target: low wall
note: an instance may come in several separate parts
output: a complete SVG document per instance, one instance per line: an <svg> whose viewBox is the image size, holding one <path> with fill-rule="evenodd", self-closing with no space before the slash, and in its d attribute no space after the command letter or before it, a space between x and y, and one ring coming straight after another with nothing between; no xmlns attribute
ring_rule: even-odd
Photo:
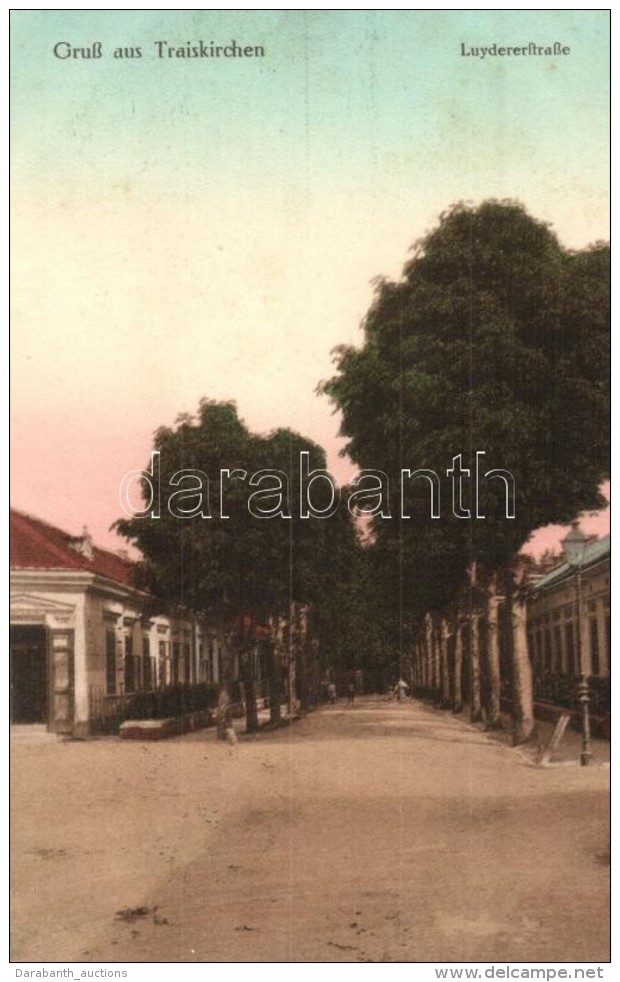
<svg viewBox="0 0 620 982"><path fill-rule="evenodd" d="M187 714L181 717L158 720L149 719L141 720L127 720L120 725L119 730L120 739L159 740L206 728L215 724L215 712L211 710L204 710L199 712Z"/></svg>
<svg viewBox="0 0 620 982"><path fill-rule="evenodd" d="M217 725L217 709L207 709L177 717L158 720L153 719L133 720L126 720L117 728L121 739L158 740ZM235 719L243 718L246 708L241 703L232 703L231 708L231 716Z"/></svg>

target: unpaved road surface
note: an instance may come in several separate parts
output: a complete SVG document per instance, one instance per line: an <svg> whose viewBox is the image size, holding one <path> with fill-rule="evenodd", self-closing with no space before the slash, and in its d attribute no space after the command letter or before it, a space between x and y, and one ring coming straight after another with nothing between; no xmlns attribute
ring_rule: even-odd
<svg viewBox="0 0 620 982"><path fill-rule="evenodd" d="M601 767L536 769L520 754L452 716L422 706L367 699L350 706L326 707L285 729L242 740L236 748L216 743L212 730L160 743L121 742L115 739L14 747L12 773L13 958L17 961L553 961L606 961L609 957L609 771Z"/></svg>

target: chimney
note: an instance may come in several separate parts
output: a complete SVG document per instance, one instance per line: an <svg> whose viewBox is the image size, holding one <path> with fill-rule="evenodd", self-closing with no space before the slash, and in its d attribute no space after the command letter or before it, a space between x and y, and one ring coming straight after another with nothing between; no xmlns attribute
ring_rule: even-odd
<svg viewBox="0 0 620 982"><path fill-rule="evenodd" d="M92 560L94 556L93 549L93 541L86 525L84 525L81 536L74 537L69 540L69 546L87 559Z"/></svg>

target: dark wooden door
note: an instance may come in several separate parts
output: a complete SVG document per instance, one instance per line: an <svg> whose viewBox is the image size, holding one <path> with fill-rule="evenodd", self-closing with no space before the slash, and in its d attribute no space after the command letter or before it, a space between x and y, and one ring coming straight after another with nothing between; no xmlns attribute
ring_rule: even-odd
<svg viewBox="0 0 620 982"><path fill-rule="evenodd" d="M48 686L47 649L45 631L43 630L29 640L11 639L10 650L11 680L11 721L15 723L47 723L48 715Z"/></svg>

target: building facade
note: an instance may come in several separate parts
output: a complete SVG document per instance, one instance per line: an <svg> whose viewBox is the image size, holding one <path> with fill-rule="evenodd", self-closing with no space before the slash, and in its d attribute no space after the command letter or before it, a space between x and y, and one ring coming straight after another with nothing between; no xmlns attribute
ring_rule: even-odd
<svg viewBox="0 0 620 982"><path fill-rule="evenodd" d="M535 674L553 673L576 677L583 671L587 676L606 678L610 676L610 536L585 544L579 571L565 561L532 585L527 607L528 646ZM580 646L576 635L580 628Z"/></svg>
<svg viewBox="0 0 620 982"><path fill-rule="evenodd" d="M87 531L76 537L23 513L12 510L10 520L11 567L10 598L11 719L14 723L44 723L51 732L84 736L118 714L120 703L135 692L182 683L218 683L220 654L217 638L205 619L181 609L155 610L148 594L136 587L136 563L112 552L95 548Z"/></svg>

